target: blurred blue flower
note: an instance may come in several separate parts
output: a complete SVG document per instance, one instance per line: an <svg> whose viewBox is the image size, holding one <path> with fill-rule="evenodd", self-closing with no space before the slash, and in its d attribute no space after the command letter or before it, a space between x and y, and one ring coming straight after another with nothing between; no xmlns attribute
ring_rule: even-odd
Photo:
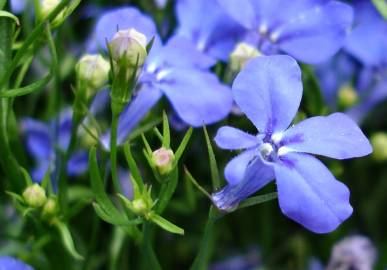
<svg viewBox="0 0 387 270"><path fill-rule="evenodd" d="M21 120L21 129L25 137L26 145L28 151L35 161L35 167L31 172L32 179L36 182L40 182L49 169L53 174L58 168L59 160L56 155L58 150L64 153L67 149L70 141L72 122L72 112L70 109L66 109L59 114L59 119L55 118L46 123L30 118L25 118ZM87 170L88 164L87 151L79 150L72 155L67 165L67 171L70 176L74 176L82 174Z"/></svg>
<svg viewBox="0 0 387 270"><path fill-rule="evenodd" d="M352 9L349 5L335 1L307 0L297 0L293 1L281 0L218 0L219 5L223 7L231 17L241 24L246 29L247 33L245 38L247 42L255 46L264 54L276 54L283 52L292 56L298 60L311 64L319 63L327 59L336 53L343 45L349 29L352 23L353 15Z"/></svg>
<svg viewBox="0 0 387 270"><path fill-rule="evenodd" d="M212 65L218 60L227 61L231 52L234 48L237 41L240 40L244 31L243 27L241 26L226 14L215 0L178 0L176 3L176 13L178 24L176 35L183 37L193 43L198 50L207 54L212 58Z"/></svg>
<svg viewBox="0 0 387 270"><path fill-rule="evenodd" d="M345 185L335 179L328 169L317 159L312 155L321 155L338 159L344 159L363 156L371 153L372 149L367 139L357 125L345 114L337 113L324 117L312 117L288 128L298 110L302 95L301 71L295 60L288 56L281 55L277 56L263 56L251 60L235 79L232 90L233 96L237 104L260 132L255 136L228 126L220 128L215 138L217 145L222 148L231 150L242 149L247 149L229 162L225 169L225 175L228 185L220 191L213 194L213 201L219 209L229 211L233 209L243 200L276 178L280 208L284 214L312 231L319 233L325 233L333 230L352 214L352 208L349 202L349 191Z"/></svg>
<svg viewBox="0 0 387 270"><path fill-rule="evenodd" d="M174 36L164 45L157 39L149 54L139 78L139 83L131 102L120 116L118 130L118 144L123 143L133 129L152 107L164 96L168 99L179 118L189 125L196 127L216 122L227 116L232 106L232 99L230 89L221 83L215 75L207 70L213 63L212 59L196 49L195 45L188 40L179 36ZM124 27L133 27L145 34L149 40L153 37L157 37L153 23L150 19L133 8L124 8L105 13L98 22L93 36L94 40L101 41L112 36L118 24L120 29ZM101 140L108 150L110 140L110 130ZM128 22L124 26L122 22Z"/></svg>
<svg viewBox="0 0 387 270"><path fill-rule="evenodd" d="M20 260L14 258L9 256L0 256L0 270L33 270L33 268Z"/></svg>
<svg viewBox="0 0 387 270"><path fill-rule="evenodd" d="M233 256L219 262L217 262L210 266L210 270L245 270L260 269L261 266L262 268L262 260L261 253L258 247L251 247L246 253Z"/></svg>
<svg viewBox="0 0 387 270"><path fill-rule="evenodd" d="M349 109L346 113L350 116L357 122L361 122L370 110L382 101L387 99L387 53L387 23L369 1L360 0L355 2L354 6L355 14L353 31L349 36L345 46L341 52L329 62L325 63L317 68L317 73L322 87L323 93L330 106L335 110L336 106L338 93L342 86L354 84L353 86L357 93L359 99L358 104Z"/></svg>
<svg viewBox="0 0 387 270"><path fill-rule="evenodd" d="M18 14L23 12L25 8L26 4L26 0L11 0L10 3L11 9L13 13Z"/></svg>

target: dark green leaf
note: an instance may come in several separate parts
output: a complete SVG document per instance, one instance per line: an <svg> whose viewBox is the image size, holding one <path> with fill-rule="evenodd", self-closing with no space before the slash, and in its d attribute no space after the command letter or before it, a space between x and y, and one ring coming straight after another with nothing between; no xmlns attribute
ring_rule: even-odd
<svg viewBox="0 0 387 270"><path fill-rule="evenodd" d="M184 235L184 229L181 228L172 223L160 216L154 213L153 212L150 216L150 220L165 230L169 232L177 234Z"/></svg>
<svg viewBox="0 0 387 270"><path fill-rule="evenodd" d="M259 204L276 199L277 197L277 192L271 192L273 193L269 193L262 195L252 197L245 200L241 203L240 202L239 206L236 208L239 209L255 205Z"/></svg>
<svg viewBox="0 0 387 270"><path fill-rule="evenodd" d="M216 190L220 188L220 181L218 168L217 163L214 152L212 146L206 127L204 125L203 130L205 136L208 153L210 165L211 174L211 178L214 190Z"/></svg>

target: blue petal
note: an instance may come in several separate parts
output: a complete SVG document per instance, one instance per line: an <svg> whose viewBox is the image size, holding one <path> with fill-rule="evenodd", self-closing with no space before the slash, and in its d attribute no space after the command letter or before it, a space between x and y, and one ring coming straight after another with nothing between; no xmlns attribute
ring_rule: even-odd
<svg viewBox="0 0 387 270"><path fill-rule="evenodd" d="M372 148L368 140L354 121L346 115L342 113L335 113L325 117L320 116L307 119L285 131L284 136L281 141L281 143L292 151L301 152L305 152L313 154L322 155L338 159L345 159L367 155L372 152Z"/></svg>
<svg viewBox="0 0 387 270"><path fill-rule="evenodd" d="M231 0L217 0L218 4L236 21L248 29L251 29L255 27L257 23L255 11L251 2L247 0L243 1Z"/></svg>
<svg viewBox="0 0 387 270"><path fill-rule="evenodd" d="M230 183L220 191L213 194L212 199L215 205L221 210L227 211L231 211L242 201L246 198L253 194L261 188L270 182L274 179L274 173L272 165L263 162L259 156L252 160L250 158L246 165L246 158L252 153L247 151L237 157L240 161L239 167L233 167L240 171L236 174L240 174L240 178L239 182L235 183ZM234 161L232 160L229 164Z"/></svg>
<svg viewBox="0 0 387 270"><path fill-rule="evenodd" d="M176 11L178 23L177 35L182 36L190 40L201 51L216 59L227 61L230 53L234 48L237 41L243 32L243 29L235 22L223 11L215 0L178 0L176 6Z"/></svg>
<svg viewBox="0 0 387 270"><path fill-rule="evenodd" d="M157 36L157 32L155 24L151 18L143 14L135 8L131 7L122 7L105 12L98 20L91 38L88 45L88 50L93 52L97 51L102 48L106 50L106 41L110 41L113 37L117 30L121 30L130 28L134 28L138 31L142 33L146 36L149 42L153 37Z"/></svg>
<svg viewBox="0 0 387 270"><path fill-rule="evenodd" d="M182 69L174 68L165 71L165 75L160 80L159 87L165 94L171 103L178 115L183 121L192 126L197 127L207 124L211 124L225 118L231 110L232 104L232 98L230 89L226 86L220 83L217 77L213 74L208 72L204 72L194 69Z"/></svg>
<svg viewBox="0 0 387 270"><path fill-rule="evenodd" d="M62 110L59 115L59 126L57 127L56 119L52 121L53 130L57 130L54 134L56 137L56 142L59 147L64 151L66 151L68 147L70 141L72 125L72 109L68 108L63 110Z"/></svg>
<svg viewBox="0 0 387 270"><path fill-rule="evenodd" d="M359 60L365 65L379 65L383 60L387 60L385 53L387 50L387 23L381 16L370 1L357 1L355 5L355 26L348 38L346 44L345 49Z"/></svg>
<svg viewBox="0 0 387 270"><path fill-rule="evenodd" d="M254 159L257 155L255 150L246 150L228 162L226 166L224 171L224 175L227 181L230 185L236 185L242 181L244 177L246 170L248 166Z"/></svg>
<svg viewBox="0 0 387 270"><path fill-rule="evenodd" d="M48 171L50 168L50 174L53 170L53 163L54 163L52 159L51 160L47 159L48 160L42 160L38 161L38 163L31 171L31 177L34 182L38 182L39 183L41 182ZM51 169L50 167L51 164Z"/></svg>
<svg viewBox="0 0 387 270"><path fill-rule="evenodd" d="M19 14L23 12L27 3L26 4L26 0L11 0L10 3L11 9L14 14Z"/></svg>
<svg viewBox="0 0 387 270"><path fill-rule="evenodd" d="M328 233L335 229L352 214L352 208L349 201L349 190L345 185L335 179L328 169L317 159L307 154L293 153L288 153L283 163L278 163L274 166L278 191L279 204L283 213L290 218L306 227L308 229L317 233Z"/></svg>
<svg viewBox="0 0 387 270"><path fill-rule="evenodd" d="M162 92L156 88L151 85L143 84L139 92L121 114L119 119L117 139L117 144L122 144L128 137L131 132L144 117L149 110L153 107L162 96ZM102 136L101 141L106 149L110 149L110 129L107 133Z"/></svg>
<svg viewBox="0 0 387 270"><path fill-rule="evenodd" d="M8 256L1 256L0 259L0 270L33 270L33 268L22 261L12 257Z"/></svg>
<svg viewBox="0 0 387 270"><path fill-rule="evenodd" d="M35 120L31 118L25 118L21 120L21 129L24 134L26 138L27 151L36 159L41 160L46 160L50 158L54 151L52 143L52 139L50 131L48 126L42 122Z"/></svg>
<svg viewBox="0 0 387 270"><path fill-rule="evenodd" d="M244 132L238 129L232 127L226 126L224 126L219 129L214 139L216 143L220 148L225 149L233 150L240 149L244 149L252 147L257 145L260 141L257 137Z"/></svg>
<svg viewBox="0 0 387 270"><path fill-rule="evenodd" d="M275 30L278 34L277 42L281 50L291 55L297 59L312 64L320 63L333 55L343 46L352 23L353 17L353 12L351 7L346 4L334 1L330 1L305 10L299 10L292 19Z"/></svg>
<svg viewBox="0 0 387 270"><path fill-rule="evenodd" d="M108 89L104 89L104 90L99 91L95 96L91 104L89 109L91 114L95 115L105 110L110 101L110 94L109 96L110 91Z"/></svg>
<svg viewBox="0 0 387 270"><path fill-rule="evenodd" d="M124 195L131 200L132 200L134 196L134 192L132 183L130 177L131 179L131 175L130 172L121 168L118 168L118 176L121 186L123 192L123 196Z"/></svg>
<svg viewBox="0 0 387 270"><path fill-rule="evenodd" d="M299 107L302 95L301 71L295 60L288 56L280 55L282 56L261 56L249 61L244 69L239 73L234 82L232 90L234 98L240 108L254 124L260 132L271 133L284 130L289 126Z"/></svg>
<svg viewBox="0 0 387 270"><path fill-rule="evenodd" d="M70 158L67 164L67 172L69 176L78 176L84 174L88 169L88 153L85 151L81 150L76 152L70 157Z"/></svg>

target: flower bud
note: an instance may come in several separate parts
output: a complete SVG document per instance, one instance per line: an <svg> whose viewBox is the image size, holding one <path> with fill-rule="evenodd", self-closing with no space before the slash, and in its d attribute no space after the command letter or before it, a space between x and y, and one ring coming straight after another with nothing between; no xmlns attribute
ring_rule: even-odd
<svg viewBox="0 0 387 270"><path fill-rule="evenodd" d="M91 55L87 54L82 57L78 62L76 66L76 71L78 79L82 83L88 88L95 90L101 88L105 84L108 79L108 75L110 68L109 62L104 59L101 55Z"/></svg>
<svg viewBox="0 0 387 270"><path fill-rule="evenodd" d="M174 158L174 154L172 150L168 149L162 147L152 153L152 160L155 166L161 175L169 174L168 173L172 170Z"/></svg>
<svg viewBox="0 0 387 270"><path fill-rule="evenodd" d="M41 0L40 4L40 16L41 20L42 20L48 17L51 12L58 6L61 1L59 0ZM53 25L57 25L63 18L64 13L63 11L59 13L52 23Z"/></svg>
<svg viewBox="0 0 387 270"><path fill-rule="evenodd" d="M340 87L338 94L338 103L341 108L345 109L350 107L356 104L358 100L358 96L357 93L352 86L348 85L343 85L345 86Z"/></svg>
<svg viewBox="0 0 387 270"><path fill-rule="evenodd" d="M36 208L40 207L44 205L47 199L45 190L38 184L34 184L26 188L22 195L27 205L32 206L30 207Z"/></svg>
<svg viewBox="0 0 387 270"><path fill-rule="evenodd" d="M383 161L387 160L387 134L382 132L377 132L372 135L370 141L373 147L373 153L372 155L374 159L379 161Z"/></svg>
<svg viewBox="0 0 387 270"><path fill-rule="evenodd" d="M57 200L54 198L49 198L46 202L43 207L42 214L44 216L50 216L55 215L58 211L58 207Z"/></svg>
<svg viewBox="0 0 387 270"><path fill-rule="evenodd" d="M114 36L112 40L109 44L113 60L119 63L124 62L127 66L132 67L138 63L138 66L142 66L144 62L147 55L146 47L147 45L147 41L146 36L132 28L118 31Z"/></svg>
<svg viewBox="0 0 387 270"><path fill-rule="evenodd" d="M140 198L132 201L131 209L134 213L138 215L142 215L146 213L147 213L150 208L147 204L145 200L141 198Z"/></svg>
<svg viewBox="0 0 387 270"><path fill-rule="evenodd" d="M238 43L233 52L230 55L230 67L232 71L237 72L241 70L249 60L261 55L261 53L254 47L246 43Z"/></svg>

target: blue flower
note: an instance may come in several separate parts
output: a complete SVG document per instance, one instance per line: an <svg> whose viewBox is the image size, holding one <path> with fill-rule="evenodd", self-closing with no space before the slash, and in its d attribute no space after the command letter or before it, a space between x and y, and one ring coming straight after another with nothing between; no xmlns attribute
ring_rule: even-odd
<svg viewBox="0 0 387 270"><path fill-rule="evenodd" d="M211 57L213 61L213 65L217 60L227 61L231 52L234 48L237 41L241 39L244 29L224 12L215 0L178 0L176 4L176 13L178 24L176 35L183 37L193 43L198 50L205 53Z"/></svg>
<svg viewBox="0 0 387 270"><path fill-rule="evenodd" d="M358 104L349 109L346 113L357 122L361 122L370 110L382 101L387 99L387 56L385 52L387 51L387 23L369 1L357 0L354 6L355 14L353 31L349 36L343 51L327 63L318 67L317 73L321 83L324 95L333 109L336 107L337 96L340 89L343 85L350 85L354 81L354 87L359 98Z"/></svg>
<svg viewBox="0 0 387 270"><path fill-rule="evenodd" d="M26 4L26 0L11 0L10 3L11 9L13 13L18 14L22 13L24 11Z"/></svg>
<svg viewBox="0 0 387 270"><path fill-rule="evenodd" d="M263 54L277 54L281 52L288 54L301 61L312 64L318 63L327 59L337 52L343 45L348 31L352 23L353 12L351 6L335 1L307 0L293 0L295 1L281 0L218 0L218 2L229 14L233 18L241 24L247 30L246 41L253 45L256 45Z"/></svg>
<svg viewBox="0 0 387 270"><path fill-rule="evenodd" d="M230 89L219 81L217 77L207 69L213 64L213 60L196 49L195 45L187 39L180 36L174 36L164 45L157 39L147 58L139 78L138 86L130 104L125 109L119 118L118 135L118 144L123 143L133 129L152 107L164 96L171 104L178 117L191 126L198 127L204 124L211 124L220 120L227 116L232 106L232 99ZM111 27L117 25L122 28L121 21L130 22L136 22L136 25L125 25L125 27L134 27L140 31L152 28L152 31L144 32L149 40L154 36L158 37L156 32L151 32L156 28L150 26L149 18L143 15L133 8L125 8L106 13L97 24L94 40L103 40L103 37L111 37L115 30ZM110 131L100 139L108 150L110 139ZM116 12L121 16L113 16Z"/></svg>
<svg viewBox="0 0 387 270"><path fill-rule="evenodd" d="M9 256L1 256L0 259L0 270L33 270L33 268L25 263L19 260Z"/></svg>
<svg viewBox="0 0 387 270"><path fill-rule="evenodd" d="M324 117L313 117L305 120L293 126L289 127L299 107L302 95L301 71L295 60L288 56L280 55L278 56L263 56L251 60L235 79L232 90L233 96L237 104L260 132L255 136L231 127L222 127L218 132L215 138L217 145L226 150L245 149L241 154L230 161L225 168L225 175L228 185L218 192L213 194L213 201L219 209L227 211L234 209L240 202L276 178L278 193L279 203L283 213L290 218L300 223L307 228L318 233L325 233L333 230L352 214L352 208L349 202L349 191L345 185L335 179L328 169L317 159L312 155L321 155L338 159L344 159L363 156L371 153L372 149L367 139L357 125L345 114L337 113Z"/></svg>
<svg viewBox="0 0 387 270"><path fill-rule="evenodd" d="M24 118L21 122L21 129L25 137L27 149L35 161L35 167L31 172L32 179L36 182L40 182L49 169L53 174L58 168L59 160L56 154L58 149L64 153L67 149L70 141L72 122L72 112L69 108L60 113L59 120L55 118L47 124L43 122L30 118ZM72 155L67 165L67 171L70 176L74 176L82 174L88 169L88 160L86 151L79 150Z"/></svg>

